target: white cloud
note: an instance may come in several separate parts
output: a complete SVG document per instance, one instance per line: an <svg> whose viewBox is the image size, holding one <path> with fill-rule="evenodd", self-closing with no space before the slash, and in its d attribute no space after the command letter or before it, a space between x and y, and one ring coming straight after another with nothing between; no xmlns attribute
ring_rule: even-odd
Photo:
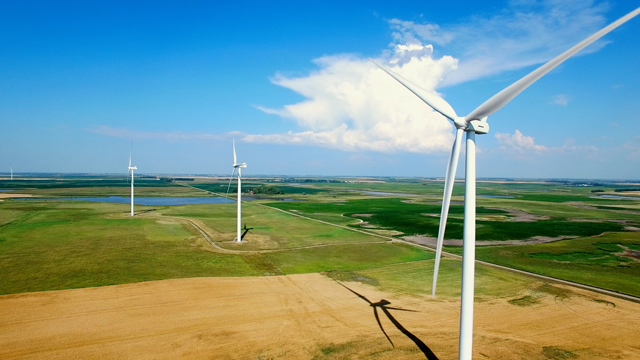
<svg viewBox="0 0 640 360"><path fill-rule="evenodd" d="M452 126L444 117L435 112L401 85L369 61L348 55L323 57L314 61L321 68L307 76L292 78L279 74L272 79L273 83L290 89L308 98L307 100L278 109L259 107L262 111L294 120L304 131L265 135L247 135L244 140L250 142L314 145L349 150L365 150L385 152L401 151L427 153L449 149L453 141ZM457 60L447 56L437 59L431 58L432 46L413 45L397 47L386 63L391 69L408 78L415 79L418 84L431 91L450 72L456 68Z"/></svg>
<svg viewBox="0 0 640 360"><path fill-rule="evenodd" d="M561 147L547 147L543 145L536 144L534 138L531 136L526 136L516 129L513 135L505 133L497 133L494 135L500 145L500 150L512 152L518 155L536 154L566 152L595 152L599 150L598 148L592 145L575 145L572 139L568 139Z"/></svg>
<svg viewBox="0 0 640 360"><path fill-rule="evenodd" d="M552 102L554 104L562 106L567 106L570 99L567 95L563 94L561 94L556 96L555 96Z"/></svg>
<svg viewBox="0 0 640 360"><path fill-rule="evenodd" d="M440 85L444 86L456 84L509 70L513 70L545 62L558 55L604 26L606 21L604 14L609 6L605 3L594 5L593 1L586 0L547 0L540 3L531 1L512 1L507 8L490 17L474 16L467 19L462 23L441 25L428 23L423 24L395 19L389 21L396 43L407 44L419 44L423 42L430 42L440 45L461 59L458 70L453 73ZM585 49L583 53L596 51L605 45L605 41L600 41Z"/></svg>
<svg viewBox="0 0 640 360"><path fill-rule="evenodd" d="M547 151L550 149L542 145L535 144L534 138L530 136L524 136L519 130L515 130L515 133L512 135L505 133L496 133L495 136L500 145L500 150L514 151L519 154L534 153L542 153Z"/></svg>

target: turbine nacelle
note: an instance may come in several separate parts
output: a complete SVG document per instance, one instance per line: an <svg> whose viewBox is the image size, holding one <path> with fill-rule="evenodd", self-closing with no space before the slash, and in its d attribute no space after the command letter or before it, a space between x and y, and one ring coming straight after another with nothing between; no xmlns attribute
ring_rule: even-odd
<svg viewBox="0 0 640 360"><path fill-rule="evenodd" d="M233 167L236 168L245 168L247 167L246 163L241 163L243 164L233 164Z"/></svg>
<svg viewBox="0 0 640 360"><path fill-rule="evenodd" d="M477 134L487 134L489 131L489 126L487 122L487 118L486 117L481 120L473 120L468 122L465 131L472 131L476 133Z"/></svg>
<svg viewBox="0 0 640 360"><path fill-rule="evenodd" d="M487 134L489 131L489 126L487 122L487 118L486 117L480 120L472 120L468 121L463 117L458 117L452 120L455 127L464 131L472 131L478 134Z"/></svg>
<svg viewBox="0 0 640 360"><path fill-rule="evenodd" d="M134 167L129 166L128 169L131 170L137 170L137 166L132 166Z"/></svg>

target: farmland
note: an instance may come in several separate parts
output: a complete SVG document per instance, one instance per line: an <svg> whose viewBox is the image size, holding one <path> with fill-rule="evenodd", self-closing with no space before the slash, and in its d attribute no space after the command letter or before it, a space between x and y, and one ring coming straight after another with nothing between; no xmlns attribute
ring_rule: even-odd
<svg viewBox="0 0 640 360"><path fill-rule="evenodd" d="M8 310L41 303L43 313L33 313L31 323L57 327L68 339L75 328L100 323L100 311L88 310L95 305L123 318L134 308L152 306L162 310L156 315L140 312L141 319L159 324L145 329L139 341L126 341L130 335L121 327L110 327L119 340L103 350L113 354L124 351L152 358L167 356L150 349L141 353L134 349L151 344L172 326L162 319L189 316L181 336L213 336L201 324L224 321L230 325L219 331L237 334L224 341L249 341L244 336L253 318L272 318L275 325L299 321L289 311L335 329L335 336L321 336L301 324L295 341L301 348L289 348L287 336L245 344L256 358L298 357L326 359L375 355L380 358L423 358L429 349L441 359L455 358L457 325L460 290L461 261L450 257L442 260L436 300L431 300L431 276L434 254L411 239L432 238L438 231L440 181L412 180L365 183L343 182L276 183L257 179L247 181L248 187L266 185L281 188L285 194L262 195L243 204L243 221L250 229L242 243L235 243L235 203L164 206L136 206L136 217L128 216L129 204L37 200L94 196L128 195L127 183L115 179L99 180L57 179L2 187L9 193L31 195L30 200L3 199L0 203L0 303ZM600 194L619 194L617 184L594 194L587 188L555 184L480 183L478 203L478 243L477 256L479 260L624 293L639 297L640 200L596 197ZM628 358L637 320L613 324L637 311L637 304L478 264L476 274L476 301L478 308L478 354L496 358L519 357L526 353L541 359L575 356L582 358ZM24 334L24 342L1 337L2 357L93 356L66 342L54 342L34 352L28 344L51 334L14 321L12 312L0 312L5 333ZM186 196L211 197L226 192L227 181L199 179L193 182L140 181L137 196ZM575 328L590 328L591 318L611 324L598 330L603 339L616 335L622 345L614 350L605 340L593 342L594 329L555 339L535 330L550 327L561 332L563 322ZM452 243L461 238L462 197L454 196L446 239ZM362 299L381 304L377 315L384 316L386 302L420 313L393 313L391 323L363 316L360 306L370 315L371 306ZM212 348L205 342L194 342L188 350L163 350L165 354L206 359ZM265 300L269 304L245 319L239 299ZM498 353L491 343L507 339L493 334L497 331L519 336L527 341L511 340L508 353ZM99 332L86 331L77 344L104 342ZM54 299L63 292L83 312L77 312ZM205 319L188 307L188 303L199 303L212 317ZM51 311L72 314L64 320L50 320ZM171 298L171 288L186 291L186 298ZM555 325L543 324L545 316L562 320ZM294 294L300 305L291 304L283 294ZM203 298L215 298L221 307L211 307ZM459 246L447 245L445 251L461 254ZM116 306L110 294L121 294L123 301ZM589 319L574 316L575 311L589 313ZM530 331L520 330L522 321L530 323ZM492 315L503 319L500 325L491 321ZM539 243L526 242L532 239L550 238ZM236 316L237 322L229 322L225 316ZM141 294L161 294L159 299ZM323 308L325 318L313 306ZM233 347L224 346L221 351L232 351ZM260 291L273 291L273 298ZM164 304L165 295L174 300ZM414 340L404 335L410 330Z"/></svg>

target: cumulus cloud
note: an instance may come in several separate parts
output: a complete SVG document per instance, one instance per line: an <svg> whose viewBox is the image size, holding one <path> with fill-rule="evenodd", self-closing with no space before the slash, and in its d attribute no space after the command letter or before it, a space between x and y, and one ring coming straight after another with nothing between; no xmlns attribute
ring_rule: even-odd
<svg viewBox="0 0 640 360"><path fill-rule="evenodd" d="M304 96L307 100L278 109L259 107L264 112L281 116L295 121L299 127L309 130L280 134L258 135L246 135L244 141L290 144L307 144L349 150L366 150L386 152L401 151L427 153L450 148L453 140L452 127L449 121L433 110L368 60L349 55L323 57L314 61L321 69L306 76L294 78L278 74L271 80L274 84L288 88ZM378 59L384 62L394 71L407 78L414 79L419 86L431 91L457 66L457 59L447 56L436 59L432 57L432 46L415 45L410 46L398 45L386 59Z"/></svg>
<svg viewBox="0 0 640 360"><path fill-rule="evenodd" d="M543 145L539 145L535 144L534 138L530 136L524 136L519 130L515 130L515 133L512 135L505 133L496 133L495 137L500 145L501 150L515 151L519 154L532 153L542 153L548 151L549 149Z"/></svg>
<svg viewBox="0 0 640 360"><path fill-rule="evenodd" d="M393 37L396 42L404 44L435 43L461 59L458 70L450 75L440 86L448 86L509 70L513 70L545 62L558 55L604 26L606 22L604 14L608 8L607 3L595 4L588 0L547 0L542 2L526 1L511 1L509 7L491 16L472 16L461 23L440 25L429 23L419 23L394 19L388 21L393 31ZM600 41L583 50L583 53L596 51L607 43Z"/></svg>
<svg viewBox="0 0 640 360"><path fill-rule="evenodd" d="M506 133L496 133L495 137L500 145L500 150L507 151L520 155L533 154L538 154L558 152L573 152L577 151L582 152L594 152L598 151L598 148L592 145L577 145L570 139L565 142L562 147L547 147L543 145L536 144L534 138L531 136L526 136L516 129L513 135Z"/></svg>

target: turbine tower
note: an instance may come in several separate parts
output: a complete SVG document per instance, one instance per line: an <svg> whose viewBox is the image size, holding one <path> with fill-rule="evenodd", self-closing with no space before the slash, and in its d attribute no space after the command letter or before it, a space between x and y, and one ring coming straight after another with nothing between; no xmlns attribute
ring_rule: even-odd
<svg viewBox="0 0 640 360"><path fill-rule="evenodd" d="M449 161L446 175L437 245L433 279L432 296L435 297L437 278L446 224L455 176L463 132L466 132L465 194L464 201L463 258L461 304L459 350L459 360L468 360L472 358L473 307L474 295L475 249L476 214L476 165L475 134L488 134L489 128L486 118L500 109L525 89L551 70L587 46L640 13L639 7L579 43L538 68L490 98L465 117L459 117L449 103L435 93L424 89L386 68L374 62L379 67L403 85L436 111L452 121L457 130Z"/></svg>
<svg viewBox="0 0 640 360"><path fill-rule="evenodd" d="M11 171L10 180L13 180L13 169L14 168L10 167L10 173Z"/></svg>
<svg viewBox="0 0 640 360"><path fill-rule="evenodd" d="M136 166L131 167L131 151L130 154L128 170L130 172L131 180L131 211L130 216L134 216L134 170L138 169L137 168Z"/></svg>
<svg viewBox="0 0 640 360"><path fill-rule="evenodd" d="M235 147L235 141L233 138L233 169L229 184L228 186L227 193L228 194L231 182L236 169L238 170L238 178L237 201L237 236L234 241L238 242L242 242L241 229L241 169L247 167L246 163L240 163L242 164L237 163L237 159Z"/></svg>

